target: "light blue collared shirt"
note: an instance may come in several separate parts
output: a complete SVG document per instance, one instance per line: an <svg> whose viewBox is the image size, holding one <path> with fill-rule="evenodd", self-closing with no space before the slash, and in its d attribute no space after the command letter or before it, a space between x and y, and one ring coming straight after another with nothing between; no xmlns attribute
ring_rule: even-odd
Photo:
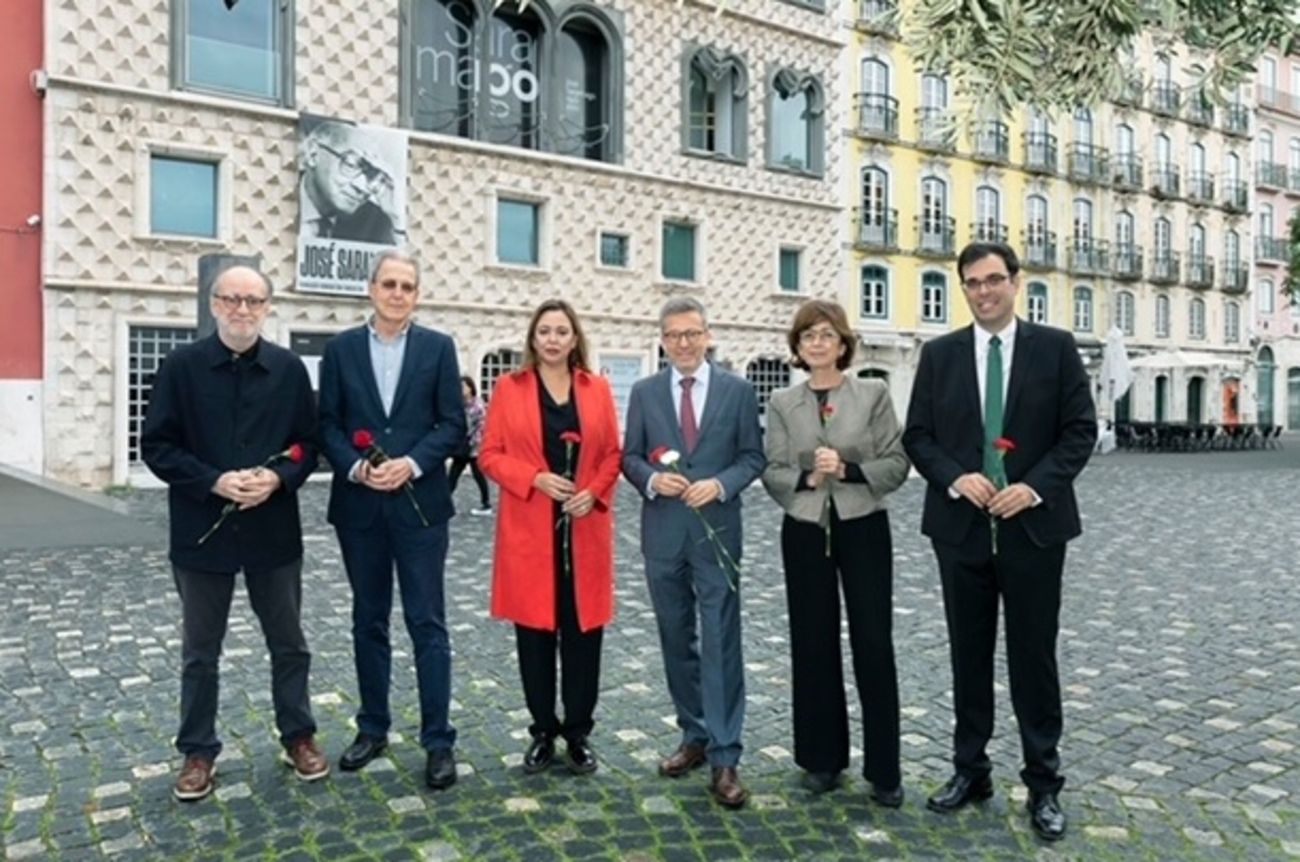
<svg viewBox="0 0 1300 862"><path fill-rule="evenodd" d="M711 365L706 359L691 375L694 381L691 389L692 405L695 413L697 429L703 416L711 374ZM670 377L670 390L672 394L675 413L680 427L681 419L681 404L684 391L681 382L685 376L675 366L671 366ZM654 499L658 494L653 488L654 475L652 474L646 485L645 492L648 499ZM719 502L725 501L725 490L719 481ZM683 457L688 453L682 452Z"/></svg>
<svg viewBox="0 0 1300 862"><path fill-rule="evenodd" d="M409 321L396 338L386 342L379 334L372 319L366 323L369 331L369 350L375 381L386 416L391 413L402 368L410 326ZM414 478L418 479L422 474L422 470L412 457L406 456L406 460L411 464ZM349 478L353 481L358 481L357 472L363 461L359 459L349 472Z"/></svg>

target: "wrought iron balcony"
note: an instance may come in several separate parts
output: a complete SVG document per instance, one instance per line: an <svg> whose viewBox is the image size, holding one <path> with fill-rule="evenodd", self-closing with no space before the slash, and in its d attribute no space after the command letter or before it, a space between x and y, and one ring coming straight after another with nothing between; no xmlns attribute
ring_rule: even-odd
<svg viewBox="0 0 1300 862"><path fill-rule="evenodd" d="M1185 276L1185 282L1189 287L1200 288L1207 288L1213 285L1214 279L1214 258L1201 254L1189 254Z"/></svg>
<svg viewBox="0 0 1300 862"><path fill-rule="evenodd" d="M1245 264L1238 261L1230 261L1224 264L1222 272L1222 289L1225 293L1234 294L1244 293L1247 289L1249 277L1249 267Z"/></svg>
<svg viewBox="0 0 1300 862"><path fill-rule="evenodd" d="M1133 281L1141 278L1143 269L1143 247L1130 243L1117 243L1113 248L1111 259L1112 274L1118 280Z"/></svg>
<svg viewBox="0 0 1300 862"><path fill-rule="evenodd" d="M1113 185L1119 190L1137 190L1143 186L1143 165L1141 157L1133 153L1120 153L1114 157L1111 163L1111 176Z"/></svg>
<svg viewBox="0 0 1300 862"><path fill-rule="evenodd" d="M1261 185L1283 189L1287 188L1287 170L1285 166L1279 163L1270 161L1262 161L1257 163L1257 182Z"/></svg>
<svg viewBox="0 0 1300 862"><path fill-rule="evenodd" d="M1057 151L1057 139L1055 135L1044 133L1025 133L1023 137L1025 152L1023 167L1027 172L1044 173L1055 173L1057 169L1058 156Z"/></svg>
<svg viewBox="0 0 1300 862"><path fill-rule="evenodd" d="M1166 164L1156 166L1152 173L1153 184L1151 188L1152 194L1159 198L1177 198L1180 194L1180 179L1179 172L1176 166Z"/></svg>
<svg viewBox="0 0 1300 862"><path fill-rule="evenodd" d="M1246 106L1238 104L1226 106L1223 116L1223 130L1228 134L1247 138L1250 134L1249 110Z"/></svg>
<svg viewBox="0 0 1300 862"><path fill-rule="evenodd" d="M1142 103L1144 86L1142 76L1138 72L1126 75L1120 91L1115 98L1115 102L1120 105L1135 107L1141 107Z"/></svg>
<svg viewBox="0 0 1300 862"><path fill-rule="evenodd" d="M898 100L890 95L871 93L858 93L855 98L858 114L857 132L864 136L880 139L898 140Z"/></svg>
<svg viewBox="0 0 1300 862"><path fill-rule="evenodd" d="M1067 170L1069 178L1075 182L1103 184L1109 181L1108 170L1109 150L1090 144L1072 143L1067 150Z"/></svg>
<svg viewBox="0 0 1300 862"><path fill-rule="evenodd" d="M945 152L952 152L955 148L955 130L953 116L946 108L916 108L917 136L917 146L922 149Z"/></svg>
<svg viewBox="0 0 1300 862"><path fill-rule="evenodd" d="M1006 225L990 221L982 220L970 223L970 233L972 241L1006 243L1008 236L1008 230Z"/></svg>
<svg viewBox="0 0 1300 862"><path fill-rule="evenodd" d="M1005 123L998 121L983 121L976 124L972 132L972 156L976 161L1006 163L1009 158L1009 145L1008 128Z"/></svg>
<svg viewBox="0 0 1300 862"><path fill-rule="evenodd" d="M1225 210L1236 213L1245 213L1248 208L1248 188L1246 182L1239 180L1230 180L1222 183L1222 205Z"/></svg>
<svg viewBox="0 0 1300 862"><path fill-rule="evenodd" d="M858 229L855 240L855 247L866 250L887 251L897 250L898 213L896 209L883 210L877 209L856 209L855 214Z"/></svg>
<svg viewBox="0 0 1300 862"><path fill-rule="evenodd" d="M1190 202L1196 204L1212 204L1215 200L1213 175L1205 172L1188 172L1187 198Z"/></svg>
<svg viewBox="0 0 1300 862"><path fill-rule="evenodd" d="M1157 249L1152 256L1150 273L1148 277L1151 282L1157 284L1173 284L1178 282L1180 273L1180 254L1168 249Z"/></svg>
<svg viewBox="0 0 1300 862"><path fill-rule="evenodd" d="M915 252L919 255L935 257L955 257L956 235L956 226L954 217L935 218L931 217L922 218L918 217L916 221L918 242Z"/></svg>
<svg viewBox="0 0 1300 862"><path fill-rule="evenodd" d="M1256 240L1256 260L1265 261L1288 262L1289 258L1289 244L1287 239L1281 237L1259 236Z"/></svg>
<svg viewBox="0 0 1300 862"><path fill-rule="evenodd" d="M862 32L893 37L898 35L897 0L859 0L856 28Z"/></svg>
<svg viewBox="0 0 1300 862"><path fill-rule="evenodd" d="M1067 268L1071 273L1079 275L1104 275L1108 273L1108 241L1094 237L1076 236L1071 241L1068 251Z"/></svg>
<svg viewBox="0 0 1300 862"><path fill-rule="evenodd" d="M1022 234L1023 244L1023 254L1021 258L1021 263L1026 269L1037 270L1046 270L1055 269L1057 265L1057 238L1055 233L1032 229Z"/></svg>
<svg viewBox="0 0 1300 862"><path fill-rule="evenodd" d="M1157 81L1152 88L1150 107L1154 113L1174 117L1178 115L1181 102L1181 91L1177 85L1169 81Z"/></svg>
<svg viewBox="0 0 1300 862"><path fill-rule="evenodd" d="M1214 113L1213 103L1202 93L1197 93L1188 100L1186 112L1186 119L1191 124L1208 127L1213 125Z"/></svg>

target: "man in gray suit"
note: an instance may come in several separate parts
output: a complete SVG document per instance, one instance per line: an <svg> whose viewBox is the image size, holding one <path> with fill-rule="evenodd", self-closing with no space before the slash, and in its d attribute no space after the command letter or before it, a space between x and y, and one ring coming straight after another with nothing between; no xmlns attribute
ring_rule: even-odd
<svg viewBox="0 0 1300 862"><path fill-rule="evenodd" d="M661 341L672 366L635 384L629 398L623 465L624 476L643 494L641 541L649 589L658 624L667 681L684 737L678 749L659 765L660 774L676 778L708 762L712 767L710 789L716 800L727 808L741 808L749 796L738 775L745 701L737 572L720 560L702 522L707 519L732 561L741 560L741 492L761 475L765 465L755 392L748 382L705 361L710 339L704 307L693 298L674 298L660 312ZM650 462L650 454L662 446L681 453L673 471Z"/></svg>

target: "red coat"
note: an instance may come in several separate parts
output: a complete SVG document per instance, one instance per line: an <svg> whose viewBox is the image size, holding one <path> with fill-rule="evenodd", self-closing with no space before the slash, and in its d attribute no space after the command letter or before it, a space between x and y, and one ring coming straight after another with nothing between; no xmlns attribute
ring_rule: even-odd
<svg viewBox="0 0 1300 862"><path fill-rule="evenodd" d="M491 615L535 629L554 631L557 627L554 560L555 516L550 498L532 486L537 473L549 471L543 448L538 376L527 370L500 377L493 390L479 455L479 467L501 487L495 542ZM574 482L579 490L589 489L597 500L590 514L572 521L572 555L579 626L584 632L606 625L613 617L613 497L622 462L617 414L609 384L603 377L575 369L572 389L582 438Z"/></svg>

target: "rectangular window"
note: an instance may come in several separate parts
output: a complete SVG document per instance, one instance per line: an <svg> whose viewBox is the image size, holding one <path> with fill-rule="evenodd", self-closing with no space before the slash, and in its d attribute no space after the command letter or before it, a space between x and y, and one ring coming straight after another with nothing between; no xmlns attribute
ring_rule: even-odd
<svg viewBox="0 0 1300 862"><path fill-rule="evenodd" d="M179 158L154 154L150 158L150 232L154 234L191 236L215 238L217 233L218 165L212 162Z"/></svg>
<svg viewBox="0 0 1300 862"><path fill-rule="evenodd" d="M799 293L801 285L801 250L789 248L781 248L779 254L779 284L781 292Z"/></svg>
<svg viewBox="0 0 1300 862"><path fill-rule="evenodd" d="M629 237L626 235L608 232L601 232L599 239L599 264L606 267L625 268L629 267Z"/></svg>
<svg viewBox="0 0 1300 862"><path fill-rule="evenodd" d="M163 360L176 348L192 342L196 337L194 329L150 326L132 326L128 328L127 417L127 461L134 466L142 461L140 442L149 401L156 373Z"/></svg>
<svg viewBox="0 0 1300 862"><path fill-rule="evenodd" d="M688 223L667 221L663 223L662 240L662 259L661 266L663 278L682 281L696 281L696 226Z"/></svg>
<svg viewBox="0 0 1300 862"><path fill-rule="evenodd" d="M177 16L175 29L179 36L173 57L180 67L173 80L182 88L211 91L283 104L290 104L285 92L286 71L286 58L292 57L293 4L284 0L244 0L234 4L212 0L175 0L173 7Z"/></svg>
<svg viewBox="0 0 1300 862"><path fill-rule="evenodd" d="M531 266L538 266L540 262L539 250L540 204L503 198L497 201L497 261L501 263Z"/></svg>
<svg viewBox="0 0 1300 862"><path fill-rule="evenodd" d="M942 275L930 273L922 276L922 322L941 323L946 321L946 279Z"/></svg>
<svg viewBox="0 0 1300 862"><path fill-rule="evenodd" d="M888 320L888 273L883 267L873 266L867 266L862 268L861 281L862 300L861 307L861 315L864 319L881 320Z"/></svg>

